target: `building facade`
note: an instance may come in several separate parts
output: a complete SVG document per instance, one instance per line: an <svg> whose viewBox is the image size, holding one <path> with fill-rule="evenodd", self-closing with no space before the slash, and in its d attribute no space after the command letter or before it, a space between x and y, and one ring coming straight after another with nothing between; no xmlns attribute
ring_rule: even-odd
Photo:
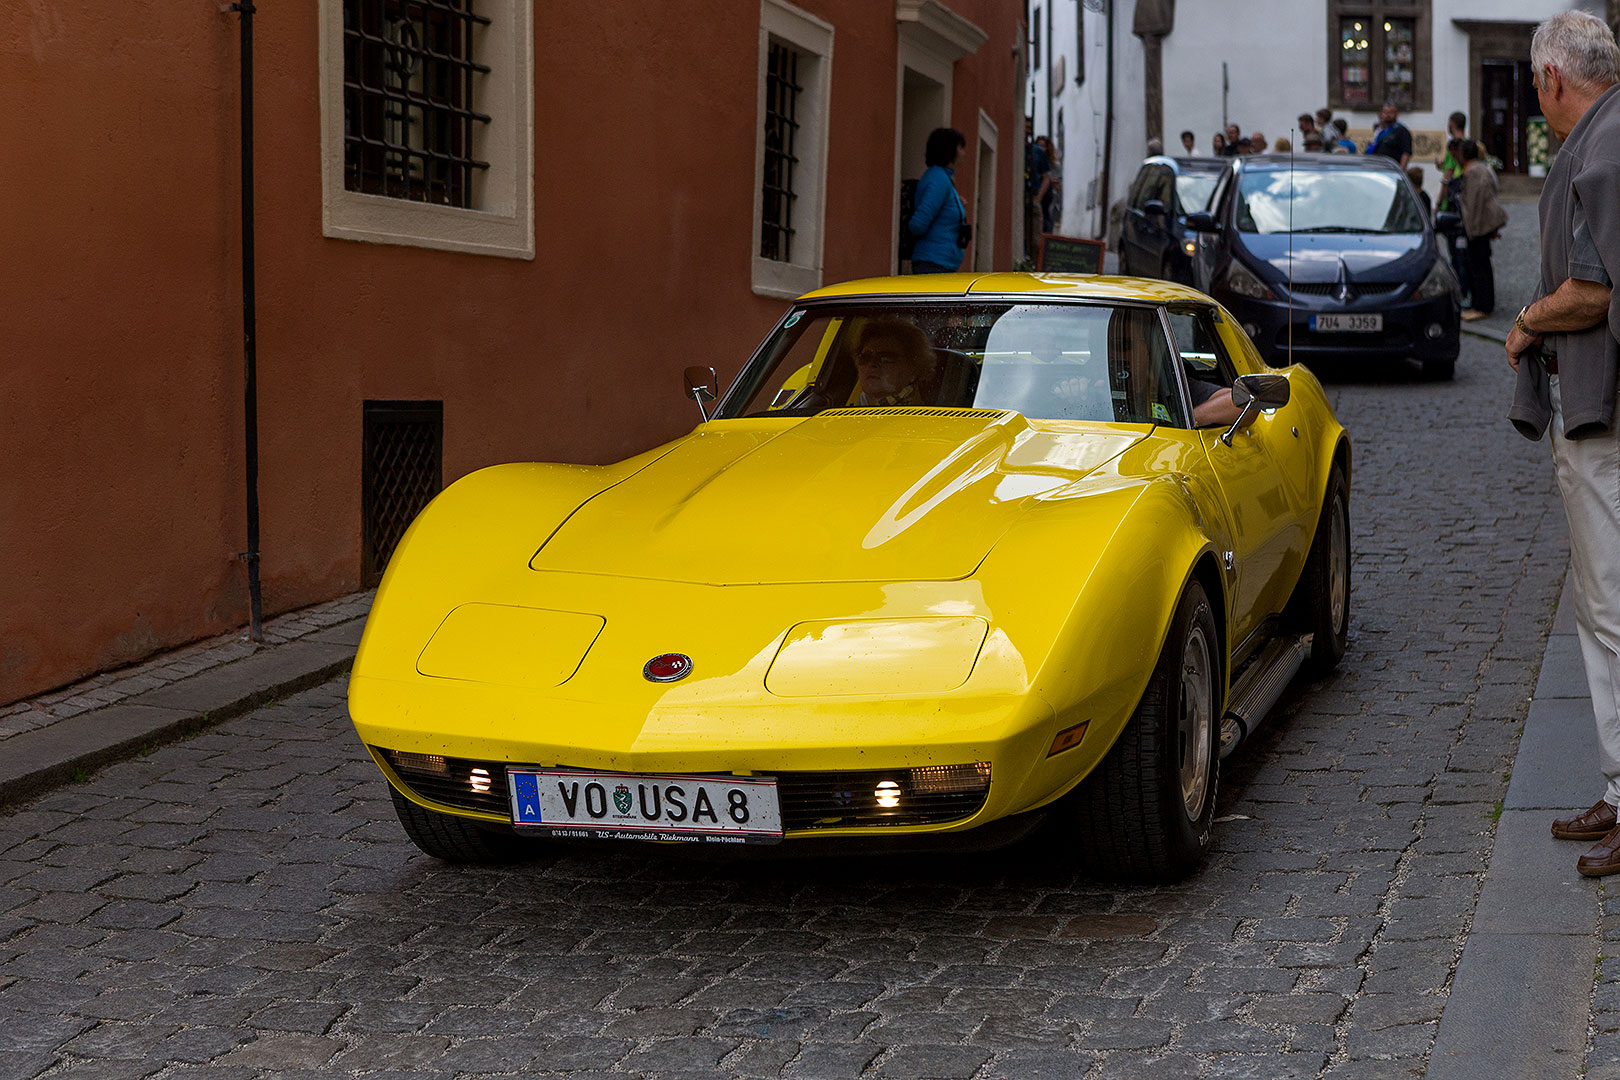
<svg viewBox="0 0 1620 1080"><path fill-rule="evenodd" d="M678 5L626 0L536 4L529 0L314 0L258 7L253 28L254 279L260 564L267 615L342 594L374 581L410 516L445 483L487 464L513 460L610 462L684 433L698 418L680 386L686 364L712 365L727 380L793 296L823 283L895 270L902 182L918 175L927 131L948 124L968 136L956 179L977 226L971 266L1010 265L1023 59L1023 0L714 0ZM0 270L9 340L0 387L0 704L241 625L247 620L243 245L240 156L241 16L215 5L28 5L0 30L4 141L19 166L1 213L12 256Z"/></svg>
<svg viewBox="0 0 1620 1080"><path fill-rule="evenodd" d="M1038 25L1045 34L1043 62L1052 79L1033 70L1026 84L1025 106L1039 133L1050 133L1063 150L1063 232L1101 238L1109 228L1107 209L1124 193L1154 137L1168 153L1181 154L1180 132L1193 131L1198 155L1211 153L1212 135L1235 122L1245 137L1261 132L1270 146L1283 136L1300 150L1297 115L1326 107L1347 120L1351 136L1365 146L1383 101L1395 101L1415 139L1413 162L1423 167L1431 196L1438 185L1433 159L1443 148L1447 116L1456 110L1467 114L1469 134L1481 140L1509 176L1541 173L1536 96L1530 83L1529 40L1538 21L1574 7L1616 21L1614 0L1207 0L1029 0L1032 41Z"/></svg>

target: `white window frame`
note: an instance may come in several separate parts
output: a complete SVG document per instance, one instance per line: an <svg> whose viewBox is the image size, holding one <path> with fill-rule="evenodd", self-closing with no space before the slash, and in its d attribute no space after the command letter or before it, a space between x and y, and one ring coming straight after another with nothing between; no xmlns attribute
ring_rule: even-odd
<svg viewBox="0 0 1620 1080"><path fill-rule="evenodd" d="M535 257L533 199L534 163L533 0L481 0L480 10L492 23L475 31L474 56L492 70L476 82L476 108L492 117L490 123L476 125L474 154L489 162L489 169L474 172L474 208L464 209L351 191L344 187L343 0L319 0L319 39L323 234L327 237L525 259Z"/></svg>
<svg viewBox="0 0 1620 1080"><path fill-rule="evenodd" d="M828 121L834 26L782 0L761 0L758 57L756 140L753 222L750 238L752 291L757 295L792 299L822 285L823 265L826 167L829 125ZM767 259L759 255L763 218L766 94L769 43L773 38L799 52L798 77L802 87L796 110L799 129L795 144L798 161L795 171L794 234L792 262Z"/></svg>

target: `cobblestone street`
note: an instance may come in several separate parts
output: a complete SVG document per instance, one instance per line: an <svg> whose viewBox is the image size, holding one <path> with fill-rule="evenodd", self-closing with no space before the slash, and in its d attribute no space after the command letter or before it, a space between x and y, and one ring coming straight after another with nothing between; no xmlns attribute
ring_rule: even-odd
<svg viewBox="0 0 1620 1080"><path fill-rule="evenodd" d="M1455 383L1423 383L1402 367L1327 371L1323 381L1355 444L1351 507L1355 557L1351 647L1335 677L1294 686L1271 721L1224 769L1214 855L1200 874L1172 888L1120 887L1090 880L1054 830L993 854L709 861L661 851L568 854L506 869L453 868L419 855L396 824L384 783L348 726L341 678L98 773L0 816L0 1080L38 1077L546 1076L773 1077L1421 1077L1470 925L1566 565L1568 543L1545 444L1527 443L1502 418L1512 387L1499 345L1466 336Z"/></svg>

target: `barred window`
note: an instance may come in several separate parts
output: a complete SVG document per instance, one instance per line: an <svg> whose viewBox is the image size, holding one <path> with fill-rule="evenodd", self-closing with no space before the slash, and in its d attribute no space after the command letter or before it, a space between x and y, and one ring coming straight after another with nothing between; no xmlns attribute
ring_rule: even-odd
<svg viewBox="0 0 1620 1080"><path fill-rule="evenodd" d="M474 0L343 0L344 186L350 191L463 208L474 208L474 175L490 166L475 154L475 131L491 119L475 108L475 79L491 70L473 57L476 28L490 26L491 20L474 12Z"/></svg>
<svg viewBox="0 0 1620 1080"><path fill-rule="evenodd" d="M764 129L764 178L760 254L763 258L786 262L792 262L793 212L795 199L794 170L798 162L794 147L798 131L797 104L803 88L798 81L798 52L772 39L769 44Z"/></svg>

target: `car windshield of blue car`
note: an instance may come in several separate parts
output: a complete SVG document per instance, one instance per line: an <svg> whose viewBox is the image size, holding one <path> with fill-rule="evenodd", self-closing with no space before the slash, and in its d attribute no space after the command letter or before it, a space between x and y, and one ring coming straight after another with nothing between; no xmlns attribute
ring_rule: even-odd
<svg viewBox="0 0 1620 1080"><path fill-rule="evenodd" d="M1236 214L1237 229L1247 233L1420 233L1423 229L1423 214L1404 177L1392 171L1339 168L1316 171L1284 168L1246 170L1241 179Z"/></svg>
<svg viewBox="0 0 1620 1080"><path fill-rule="evenodd" d="M929 300L812 305L792 311L738 379L721 404L719 418L807 416L831 409L917 407L1013 410L1033 419L1188 424L1170 349L1156 307L1131 305Z"/></svg>

